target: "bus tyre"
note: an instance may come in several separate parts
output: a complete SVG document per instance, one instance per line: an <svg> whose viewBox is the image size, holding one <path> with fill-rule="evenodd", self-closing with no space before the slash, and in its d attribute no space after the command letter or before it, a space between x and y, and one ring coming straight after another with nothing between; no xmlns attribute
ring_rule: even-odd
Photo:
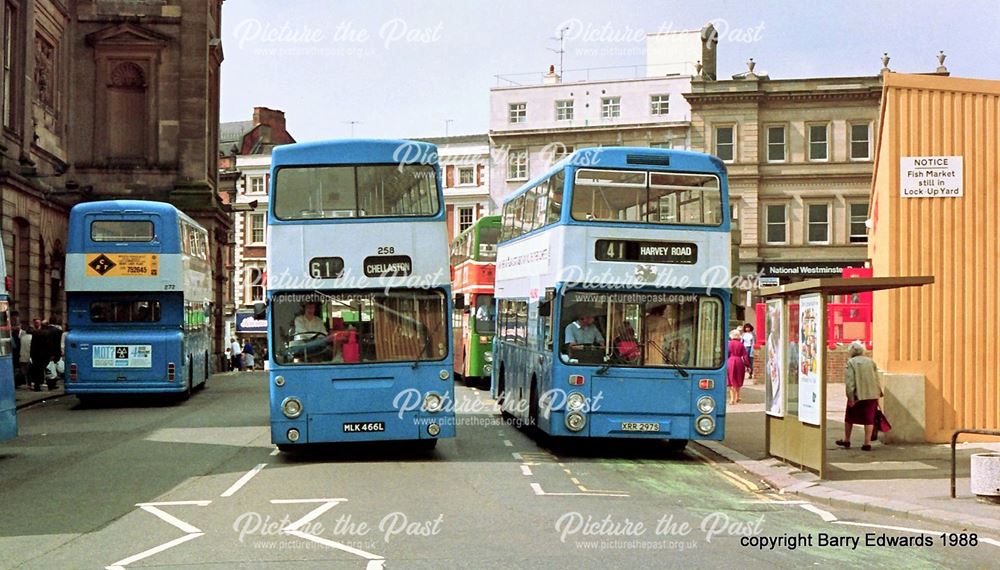
<svg viewBox="0 0 1000 570"><path fill-rule="evenodd" d="M189 356L188 363L188 373L186 376L186 388L181 394L181 400L187 400L191 397L193 390L193 357Z"/></svg>
<svg viewBox="0 0 1000 570"><path fill-rule="evenodd" d="M681 452L685 449L687 445L689 440L685 439L668 439L666 444L668 451L675 452Z"/></svg>
<svg viewBox="0 0 1000 570"><path fill-rule="evenodd" d="M201 390L207 387L207 382L209 378L210 374L210 356L207 350L204 355L204 380L201 386Z"/></svg>
<svg viewBox="0 0 1000 570"><path fill-rule="evenodd" d="M439 440L435 438L436 439L426 439L418 440L418 447L423 450L428 451L435 449Z"/></svg>
<svg viewBox="0 0 1000 570"><path fill-rule="evenodd" d="M299 449L299 447L295 445L287 444L277 444L278 450L283 453L293 453Z"/></svg>
<svg viewBox="0 0 1000 570"><path fill-rule="evenodd" d="M77 397L79 406L84 408L89 407L94 404L94 400L91 395L87 395L79 394Z"/></svg>
<svg viewBox="0 0 1000 570"><path fill-rule="evenodd" d="M539 405L538 398L537 381L536 377L532 377L532 380L529 395L529 403L528 428L532 430L538 430Z"/></svg>

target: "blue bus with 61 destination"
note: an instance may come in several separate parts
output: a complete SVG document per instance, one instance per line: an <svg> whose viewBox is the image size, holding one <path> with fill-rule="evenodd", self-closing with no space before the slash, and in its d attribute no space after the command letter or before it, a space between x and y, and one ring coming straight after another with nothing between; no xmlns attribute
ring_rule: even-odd
<svg viewBox="0 0 1000 570"><path fill-rule="evenodd" d="M271 441L284 450L309 443L387 440L410 440L432 448L440 438L454 437L451 309L447 231L435 146L423 142L383 140L341 140L280 146L273 153L268 220L267 246Z"/></svg>

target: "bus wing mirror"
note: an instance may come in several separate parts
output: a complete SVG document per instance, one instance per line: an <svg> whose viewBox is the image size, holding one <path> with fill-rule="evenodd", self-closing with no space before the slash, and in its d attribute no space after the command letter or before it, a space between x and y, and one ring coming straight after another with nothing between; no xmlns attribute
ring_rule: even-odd
<svg viewBox="0 0 1000 570"><path fill-rule="evenodd" d="M264 319L266 316L266 302L255 302L253 305L254 315L256 319Z"/></svg>
<svg viewBox="0 0 1000 570"><path fill-rule="evenodd" d="M454 309L465 309L465 297L463 293L456 293L454 299Z"/></svg>

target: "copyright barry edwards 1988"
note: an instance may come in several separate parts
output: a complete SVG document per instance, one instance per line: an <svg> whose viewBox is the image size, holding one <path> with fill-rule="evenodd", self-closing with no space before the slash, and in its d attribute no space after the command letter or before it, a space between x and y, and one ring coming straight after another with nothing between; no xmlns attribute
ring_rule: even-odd
<svg viewBox="0 0 1000 570"><path fill-rule="evenodd" d="M744 536L740 538L740 546L765 550L783 549L794 550L800 547L819 547L842 548L855 550L862 546L867 547L934 547L935 537L925 534L913 536L893 536L880 533L867 533L863 536L839 535L824 533L819 533L815 535L799 533L774 536L761 535L753 536Z"/></svg>

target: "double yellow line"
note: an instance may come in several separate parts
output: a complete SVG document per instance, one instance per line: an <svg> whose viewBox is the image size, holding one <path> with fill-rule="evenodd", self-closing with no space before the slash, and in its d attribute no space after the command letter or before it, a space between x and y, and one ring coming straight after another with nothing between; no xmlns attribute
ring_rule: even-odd
<svg viewBox="0 0 1000 570"><path fill-rule="evenodd" d="M754 494L761 494L764 490L754 483L742 477L731 472L720 465L720 464L704 454L690 447L686 451L693 455L708 466L725 480L739 489Z"/></svg>

